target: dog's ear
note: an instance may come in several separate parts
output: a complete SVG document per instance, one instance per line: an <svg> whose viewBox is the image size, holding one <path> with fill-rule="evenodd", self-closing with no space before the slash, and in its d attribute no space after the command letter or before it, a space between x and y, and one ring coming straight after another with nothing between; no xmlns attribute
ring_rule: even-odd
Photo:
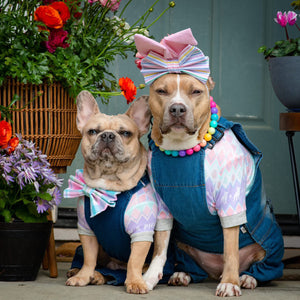
<svg viewBox="0 0 300 300"><path fill-rule="evenodd" d="M148 132L150 125L151 116L151 112L148 104L148 100L149 96L141 96L133 103L127 111L126 114L135 121L139 129L139 135L140 137Z"/></svg>
<svg viewBox="0 0 300 300"><path fill-rule="evenodd" d="M213 90L215 86L215 82L214 82L212 77L210 75L207 81L207 84L209 91Z"/></svg>
<svg viewBox="0 0 300 300"><path fill-rule="evenodd" d="M82 132L82 130L85 125L90 118L92 116L100 112L98 105L95 99L90 92L89 92L85 90L80 92L76 99L77 107L77 116L76 121L77 127L80 132Z"/></svg>

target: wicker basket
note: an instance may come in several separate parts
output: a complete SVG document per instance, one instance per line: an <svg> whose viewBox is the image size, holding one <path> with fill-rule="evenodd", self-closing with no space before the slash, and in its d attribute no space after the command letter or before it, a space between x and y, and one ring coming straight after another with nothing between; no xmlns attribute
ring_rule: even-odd
<svg viewBox="0 0 300 300"><path fill-rule="evenodd" d="M21 133L24 139L33 141L40 150L47 156L53 170L57 173L66 173L66 166L70 166L75 156L81 140L81 136L76 127L76 115L77 111L74 99L70 97L64 88L58 83L50 85L46 84L37 85L27 84L22 84L13 79L8 79L3 86L0 86L0 103L7 107L15 94L20 95L20 100L14 105L22 110L13 113L12 124L13 133ZM43 92L41 96L37 96L40 91ZM31 103L23 108L27 103Z"/></svg>

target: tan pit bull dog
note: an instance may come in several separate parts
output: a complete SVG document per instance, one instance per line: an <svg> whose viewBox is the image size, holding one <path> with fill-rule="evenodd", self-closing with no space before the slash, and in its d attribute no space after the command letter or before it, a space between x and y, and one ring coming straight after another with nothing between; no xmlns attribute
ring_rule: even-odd
<svg viewBox="0 0 300 300"><path fill-rule="evenodd" d="M136 62L144 77L145 83L150 85L149 106L154 119L149 144L148 165L152 183L158 195L168 207L174 218L174 238L177 244L177 270L168 282L172 285L187 285L191 282L201 282L208 276L221 280L216 289L216 296L241 296L241 288L255 288L257 283L264 282L280 277L282 273L283 238L274 217L272 207L264 192L259 165L261 153L248 139L240 124L231 122L221 117L220 109L209 95L215 84L209 76L209 64L208 59L199 48L195 47L196 43L190 28L166 37L159 43L140 35L134 36L138 52Z"/></svg>
<svg viewBox="0 0 300 300"><path fill-rule="evenodd" d="M101 113L93 96L88 91L82 91L77 98L77 126L82 135L81 149L84 160L84 169L76 171L76 176L71 176L69 183L69 188L65 190L64 196L72 198L80 196L78 204L78 228L83 251L84 261L78 267L78 259L75 254L74 261L76 269L70 270L66 286L84 286L90 284L104 284L115 275L106 272L102 275L102 267L113 270L125 268L123 263L127 263L126 289L127 293L143 294L154 288L161 277L166 259L166 254L173 218L159 217L163 210L156 201L149 179L145 173L147 161L147 153L139 138L149 130L150 116L146 103L146 98L142 97L133 104L125 114L111 116ZM142 272L153 238L154 230L156 230L153 260L147 272L142 277ZM106 259L102 258L98 262L99 243L106 253ZM163 226L159 224L163 219ZM111 258L107 260L107 254Z"/></svg>

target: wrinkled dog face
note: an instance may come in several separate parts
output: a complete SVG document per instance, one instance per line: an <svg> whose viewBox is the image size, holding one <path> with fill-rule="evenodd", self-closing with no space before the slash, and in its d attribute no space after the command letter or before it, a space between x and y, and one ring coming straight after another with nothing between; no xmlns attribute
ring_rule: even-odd
<svg viewBox="0 0 300 300"><path fill-rule="evenodd" d="M98 164L103 164L103 166L109 167L114 164L125 163L131 158L136 156L137 152L139 149L139 140L137 124L126 115L110 116L100 113L90 118L84 127L82 133L83 137L82 144L82 153L87 163L93 165Z"/></svg>

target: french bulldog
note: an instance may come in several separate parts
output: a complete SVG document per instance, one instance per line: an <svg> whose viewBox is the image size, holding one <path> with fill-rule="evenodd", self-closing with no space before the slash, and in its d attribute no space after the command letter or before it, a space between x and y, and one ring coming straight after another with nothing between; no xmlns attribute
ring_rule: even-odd
<svg viewBox="0 0 300 300"><path fill-rule="evenodd" d="M173 231L178 247L196 262L201 279L194 279L190 269L182 267L180 272L175 272L169 281L169 285L188 285L192 279L202 281L208 276L221 280L216 289L216 296L241 296L241 288L254 289L258 282L268 281L280 277L282 272L282 263L283 245L281 232L274 218L271 205L264 195L258 165L261 155L248 140L239 125L220 118L220 107L219 112L219 125L217 129L222 133L205 146L201 144L211 124L210 92L215 84L210 76L205 84L191 75L170 73L161 76L150 84L149 105L153 118L153 122L148 163L154 187L173 215L174 219ZM249 191L245 192L245 184L234 187L235 191L226 190L224 184L230 184L239 175L243 176L247 182ZM225 201L235 203L240 200L242 205L234 212L227 215L219 206L226 206ZM192 148L199 143L202 151L183 158L178 156L178 151ZM199 185L206 186L202 199L192 190L200 189ZM218 163L220 167L212 171L212 162ZM189 163L188 159L198 155L197 161ZM232 165L236 165L236 171L226 172ZM203 155L205 156L203 165L197 165ZM236 156L239 151L238 161L233 162L231 158ZM199 173L206 182L201 182ZM170 153L175 150L174 158Z"/></svg>
<svg viewBox="0 0 300 300"><path fill-rule="evenodd" d="M142 294L146 293L154 287L162 277L163 268L165 264L172 219L164 220L164 224L168 223L155 232L153 258L148 270L143 277L142 272L152 241L155 228L159 222L159 207L150 183L145 174L147 162L147 152L139 138L148 131L150 123L150 112L146 103L147 98L142 96L132 104L126 113L112 116L101 113L93 96L87 91L82 91L77 98L77 127L82 135L81 149L84 160L83 172L77 174L84 183L84 189L89 193L95 190L104 193L116 192L117 199L108 207L92 216L92 202L91 197L81 197L78 206L78 228L84 256L84 262L81 269L71 270L66 285L71 286L84 286L90 284L105 284L108 279L95 269L97 264L97 256L104 249L106 258L101 262L106 268L117 269L128 268L125 283L127 293ZM143 215L147 210L149 215Z"/></svg>

